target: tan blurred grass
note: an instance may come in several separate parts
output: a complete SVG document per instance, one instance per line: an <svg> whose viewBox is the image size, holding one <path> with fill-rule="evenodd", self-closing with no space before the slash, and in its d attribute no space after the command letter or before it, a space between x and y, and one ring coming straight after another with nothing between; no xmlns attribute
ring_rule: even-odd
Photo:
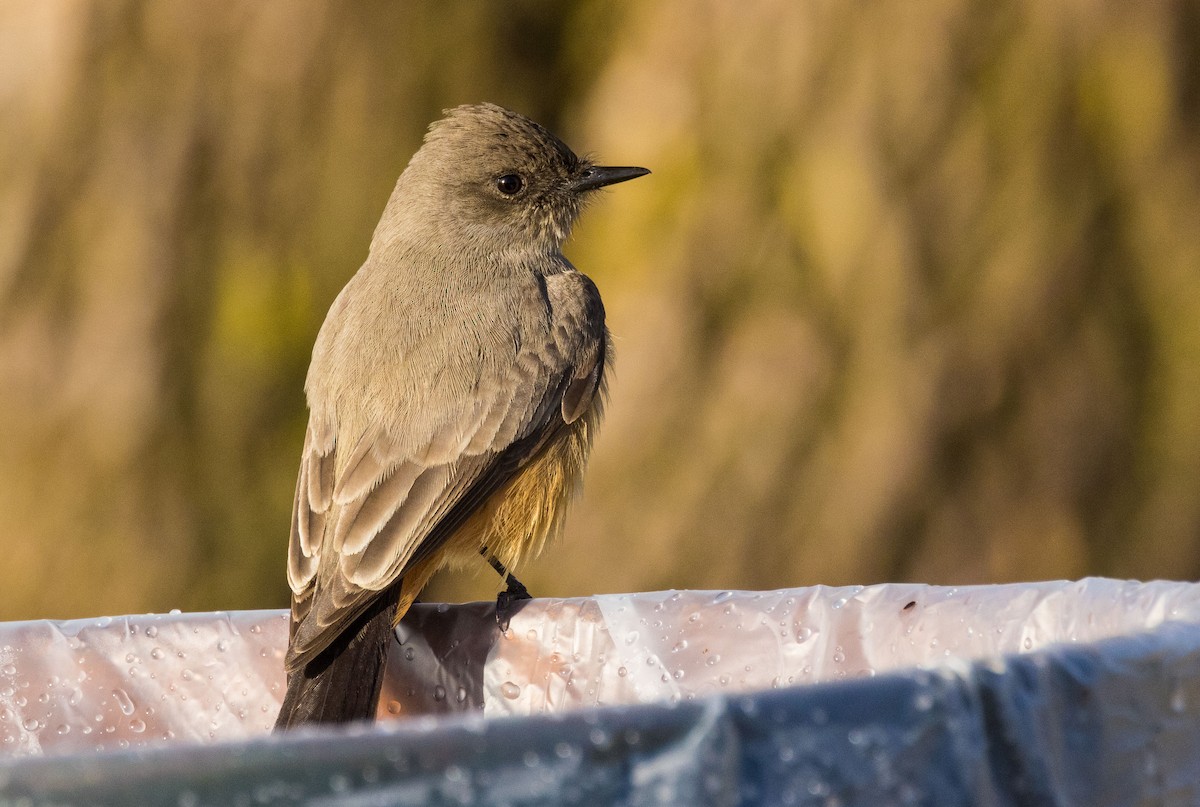
<svg viewBox="0 0 1200 807"><path fill-rule="evenodd" d="M0 546L0 617L71 616L104 612L281 606L288 513L304 417L301 386L311 344L329 301L361 260L384 199L426 124L442 107L485 98L516 107L550 124L579 149L653 168L654 176L615 190L590 210L567 254L600 283L618 341L617 383L583 498L568 525L568 539L522 576L539 595L676 587L761 587L906 579L958 583L1093 574L1194 577L1200 564L1200 14L1186 1L1139 4L1002 2L754 3L557 4L385 3L344 6L314 0L297 4L7 3L0 13L0 193ZM488 596L495 587L487 575L441 580L432 596Z"/></svg>

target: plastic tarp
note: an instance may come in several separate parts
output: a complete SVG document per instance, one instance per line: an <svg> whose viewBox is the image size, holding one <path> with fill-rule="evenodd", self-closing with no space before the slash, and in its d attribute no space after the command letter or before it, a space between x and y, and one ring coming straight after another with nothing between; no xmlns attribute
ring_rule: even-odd
<svg viewBox="0 0 1200 807"><path fill-rule="evenodd" d="M500 634L490 605L419 606L397 631L380 708L380 725L268 735L282 689L281 658L287 627L281 611L0 624L0 804L773 804L1102 805L1199 803L1200 790L1200 585L1089 580L1077 582L953 588L901 585L752 592L668 592L529 602Z"/></svg>

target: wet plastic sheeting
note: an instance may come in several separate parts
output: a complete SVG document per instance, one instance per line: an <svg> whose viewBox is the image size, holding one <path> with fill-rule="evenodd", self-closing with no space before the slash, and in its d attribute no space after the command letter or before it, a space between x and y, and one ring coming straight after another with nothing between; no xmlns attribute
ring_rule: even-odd
<svg viewBox="0 0 1200 807"><path fill-rule="evenodd" d="M482 696L487 714L527 714L601 705L660 702L774 687L866 677L894 670L1030 652L1057 642L1090 642L1150 629L1167 620L1200 623L1200 586L1184 583L1091 580L969 587L940 587L896 584L834 588L815 587L764 592L660 592L535 602L512 618L509 633L492 645L483 674ZM403 679L403 656L396 647L390 666Z"/></svg>
<svg viewBox="0 0 1200 807"><path fill-rule="evenodd" d="M59 622L44 621L0 623L0 756L95 751L165 742L199 742L242 739L267 733L273 724L283 692L282 654L287 642L287 619L282 610L222 613L149 615Z"/></svg>
<svg viewBox="0 0 1200 807"><path fill-rule="evenodd" d="M1200 585L1093 580L955 589L905 585L763 592L669 592L529 602L499 636L490 605L420 606L401 627L391 653L380 715L393 718L374 728L267 736L281 692L286 620L280 611L0 624L0 804L785 804L1090 805L1200 804Z"/></svg>
<svg viewBox="0 0 1200 807"><path fill-rule="evenodd" d="M660 592L527 602L500 635L491 604L417 606L404 621L391 648L379 716L386 719L483 709L486 715L527 715L598 706L661 702L871 676L898 669L1035 651L1056 642L1090 642L1153 628L1167 620L1200 623L1200 585L1093 580L956 588L909 585L795 589L764 592ZM288 624L282 611L178 614L0 624L0 755L86 752L166 742L208 742L245 739L269 732L283 691L282 657Z"/></svg>
<svg viewBox="0 0 1200 807"><path fill-rule="evenodd" d="M846 682L660 705L582 710L555 716L493 719L468 716L393 721L371 731L327 732L198 747L161 747L87 756L45 757L0 763L0 804L195 805L268 804L374 805L931 805L1188 805L1200 802L1200 773L1194 749L1200 744L1200 639L1194 626L1166 625L1152 633L1084 646L1064 646L1001 663L983 662L959 670L921 671Z"/></svg>

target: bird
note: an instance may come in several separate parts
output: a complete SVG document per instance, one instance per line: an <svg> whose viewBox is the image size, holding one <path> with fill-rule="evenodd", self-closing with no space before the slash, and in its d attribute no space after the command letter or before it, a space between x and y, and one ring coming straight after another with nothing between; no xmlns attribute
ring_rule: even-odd
<svg viewBox="0 0 1200 807"><path fill-rule="evenodd" d="M275 728L279 731L306 724L373 720L376 711L387 648L397 625L436 570L486 559L509 583L497 606L529 595L510 572L561 532L566 507L578 487L603 411L613 351L599 289L564 257L561 249L582 209L598 189L651 173L640 166L602 166L579 156L541 124L499 105L484 103L445 109L401 174L374 231L366 260L336 297L317 336L305 384L309 414L296 487L287 559L291 603L286 690Z"/></svg>

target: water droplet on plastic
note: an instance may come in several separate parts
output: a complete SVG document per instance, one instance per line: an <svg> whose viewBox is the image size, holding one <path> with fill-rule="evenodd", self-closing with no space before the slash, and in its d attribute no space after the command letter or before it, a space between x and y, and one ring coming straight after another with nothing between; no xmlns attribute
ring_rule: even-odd
<svg viewBox="0 0 1200 807"><path fill-rule="evenodd" d="M17 671L15 665L11 664L7 664L0 668L0 672L7 676L11 676L15 675Z"/></svg>
<svg viewBox="0 0 1200 807"><path fill-rule="evenodd" d="M639 636L639 632L635 630L628 633L625 638L625 645L631 645L638 641Z"/></svg>
<svg viewBox="0 0 1200 807"><path fill-rule="evenodd" d="M164 656L163 652L160 648L156 647L151 650L150 654L153 659L157 660L161 660Z"/></svg>
<svg viewBox="0 0 1200 807"><path fill-rule="evenodd" d="M42 727L41 723L36 718L29 718L23 721L22 725L24 729L31 732L35 732L41 729Z"/></svg>
<svg viewBox="0 0 1200 807"><path fill-rule="evenodd" d="M719 654L712 654L706 659L705 664L708 666L714 666L720 661L721 657Z"/></svg>
<svg viewBox="0 0 1200 807"><path fill-rule="evenodd" d="M135 709L135 705L129 695L123 689L117 688L112 691L112 694L117 703L120 710L126 716L132 715Z"/></svg>
<svg viewBox="0 0 1200 807"><path fill-rule="evenodd" d="M730 591L722 591L715 596L713 600L713 604L718 604L724 602L734 596L734 592Z"/></svg>
<svg viewBox="0 0 1200 807"><path fill-rule="evenodd" d="M628 671L626 667L622 666L617 669L618 677L625 677L628 675Z"/></svg>
<svg viewBox="0 0 1200 807"><path fill-rule="evenodd" d="M456 699L458 703L464 703L466 700L468 695L467 690L463 687L458 687L456 694Z"/></svg>
<svg viewBox="0 0 1200 807"><path fill-rule="evenodd" d="M576 754L574 746L566 742L561 742L556 744L555 749L556 756L561 759L569 759Z"/></svg>
<svg viewBox="0 0 1200 807"><path fill-rule="evenodd" d="M686 639L682 639L672 647L672 652L678 653L684 650L688 647L688 643Z"/></svg>
<svg viewBox="0 0 1200 807"><path fill-rule="evenodd" d="M506 681L500 687L501 693L504 697L511 700L519 697L521 693L521 687L517 684L511 681Z"/></svg>
<svg viewBox="0 0 1200 807"><path fill-rule="evenodd" d="M1033 642L1031 637L1025 637L1022 644L1025 650L1031 650L1033 646Z"/></svg>
<svg viewBox="0 0 1200 807"><path fill-rule="evenodd" d="M145 635L150 638L155 638L158 634L158 628L154 625L149 625L145 630Z"/></svg>
<svg viewBox="0 0 1200 807"><path fill-rule="evenodd" d="M531 768L535 768L539 765L540 761L539 755L535 752L531 751L526 751L523 756L523 761L526 767Z"/></svg>
<svg viewBox="0 0 1200 807"><path fill-rule="evenodd" d="M416 654L414 648L410 646L405 649L404 654L405 659L409 661L414 661Z"/></svg>
<svg viewBox="0 0 1200 807"><path fill-rule="evenodd" d="M440 684L435 686L434 690L434 694L435 700L439 702L445 700L446 696L446 689Z"/></svg>
<svg viewBox="0 0 1200 807"><path fill-rule="evenodd" d="M129 722L129 729L135 733L141 734L146 730L146 726L145 722L137 718L135 718Z"/></svg>
<svg viewBox="0 0 1200 807"><path fill-rule="evenodd" d="M226 640L222 639L218 641L216 647L219 652L226 652L228 648L228 644Z"/></svg>
<svg viewBox="0 0 1200 807"><path fill-rule="evenodd" d="M169 615L179 615L183 612L178 608L174 608L169 611Z"/></svg>

